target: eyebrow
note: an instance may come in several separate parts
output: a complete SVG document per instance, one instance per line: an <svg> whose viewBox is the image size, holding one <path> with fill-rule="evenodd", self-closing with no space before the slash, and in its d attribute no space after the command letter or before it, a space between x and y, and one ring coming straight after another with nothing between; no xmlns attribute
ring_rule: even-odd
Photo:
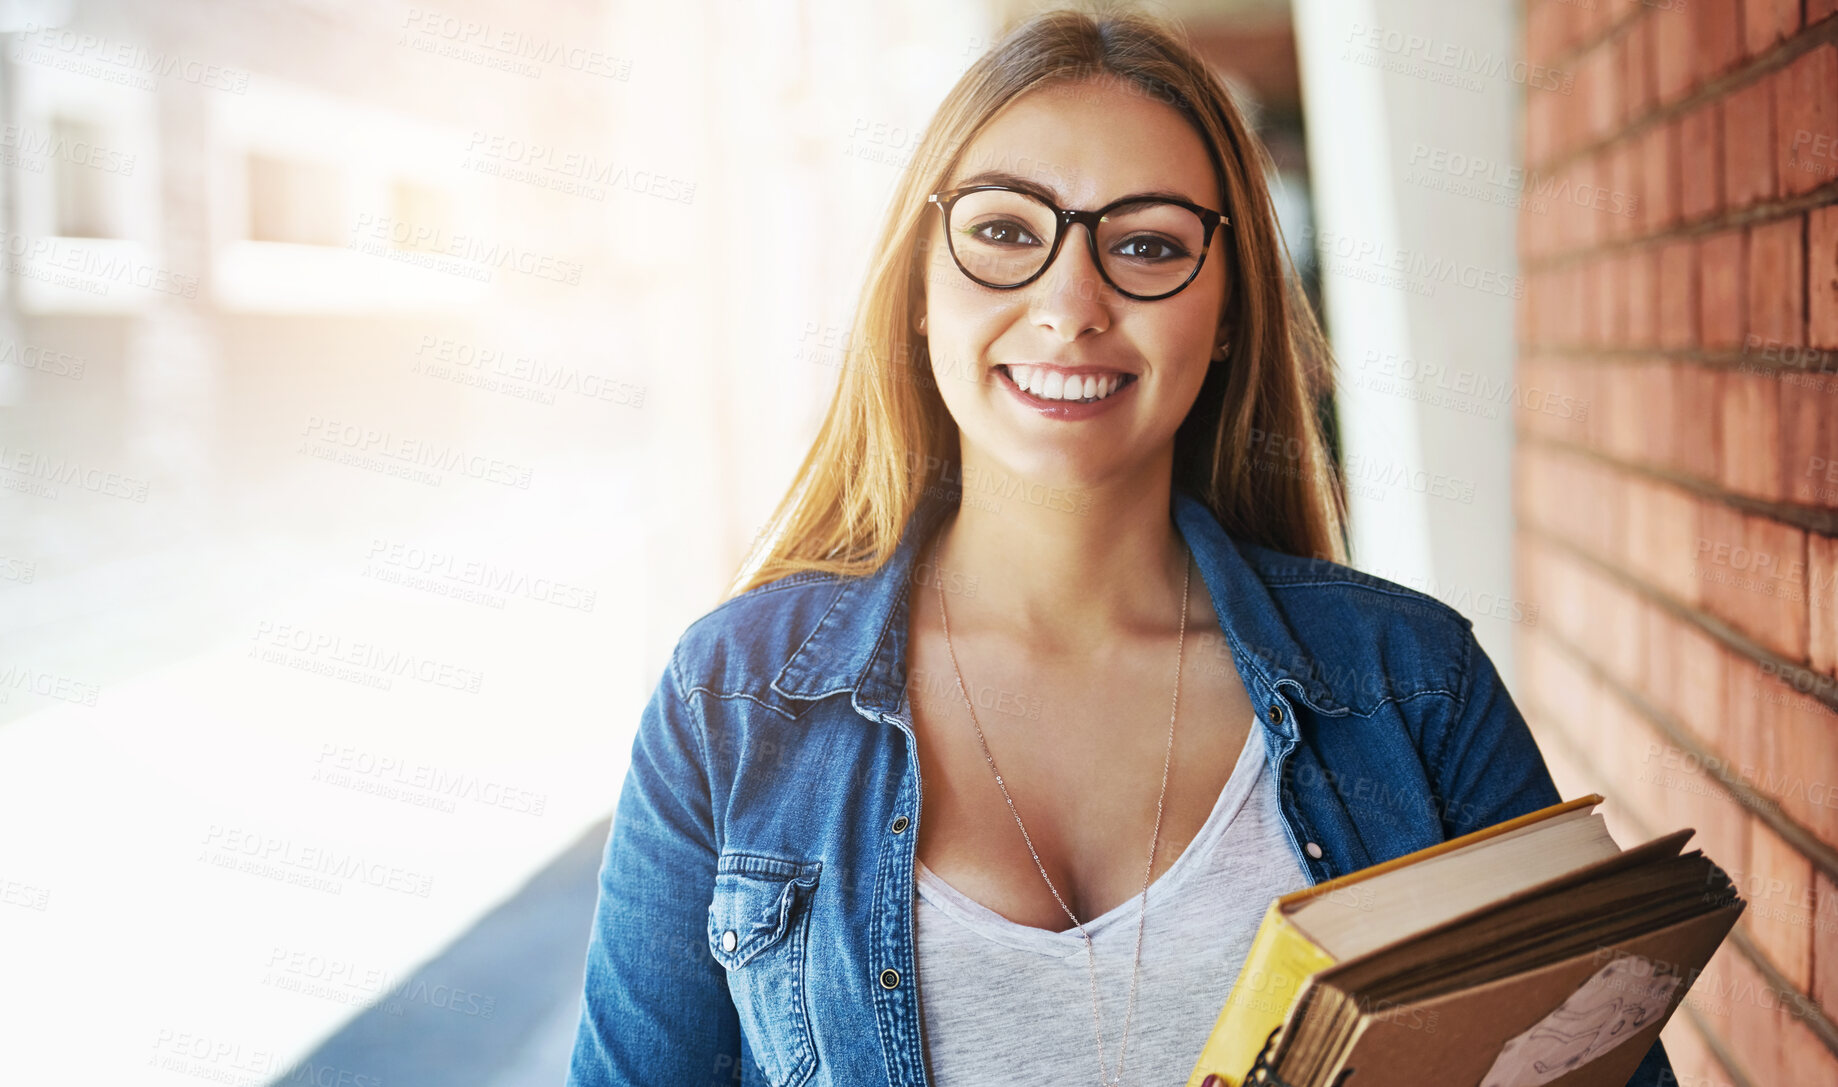
<svg viewBox="0 0 1838 1087"><path fill-rule="evenodd" d="M1057 205L1063 200L1056 190L1031 179L1004 171L990 170L973 174L954 183L951 188L959 188L988 184L1004 185L1040 196ZM1171 200L1189 203L1200 203L1184 193L1166 189L1157 189L1131 193L1106 203L1115 203L1125 200Z"/></svg>

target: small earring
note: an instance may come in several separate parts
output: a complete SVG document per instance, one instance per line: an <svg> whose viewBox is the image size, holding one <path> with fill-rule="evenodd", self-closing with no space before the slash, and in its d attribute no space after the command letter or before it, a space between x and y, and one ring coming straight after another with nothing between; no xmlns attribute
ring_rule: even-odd
<svg viewBox="0 0 1838 1087"><path fill-rule="evenodd" d="M1214 354L1216 358L1222 359L1230 355L1231 345L1229 341L1217 346Z"/></svg>
<svg viewBox="0 0 1838 1087"><path fill-rule="evenodd" d="M925 333L926 323L926 317L922 314L917 321L917 331L921 333Z"/></svg>

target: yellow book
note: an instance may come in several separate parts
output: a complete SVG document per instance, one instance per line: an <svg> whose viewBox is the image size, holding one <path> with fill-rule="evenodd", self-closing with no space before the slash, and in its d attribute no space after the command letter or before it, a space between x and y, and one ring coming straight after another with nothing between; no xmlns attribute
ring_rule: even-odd
<svg viewBox="0 0 1838 1087"><path fill-rule="evenodd" d="M1210 1070L1237 1087L1241 1075L1251 1067L1270 1032L1285 1020L1303 982L1317 971L1333 964L1336 960L1290 923L1281 908L1287 896L1272 901L1264 916L1231 993L1219 1017L1187 1085L1198 1087Z"/></svg>
<svg viewBox="0 0 1838 1087"><path fill-rule="evenodd" d="M1239 1087L1273 1030L1286 1020L1306 979L1346 958L1381 946L1403 934L1474 909L1578 864L1609 857L1620 852L1593 807L1603 801L1601 794L1588 794L1275 898L1266 911L1228 997L1186 1085L1199 1087L1207 1074L1215 1074L1232 1087ZM1426 878L1425 863L1492 839L1507 852L1494 856L1487 881L1442 866L1445 879ZM1416 869L1408 877L1376 883L1377 878L1404 868Z"/></svg>

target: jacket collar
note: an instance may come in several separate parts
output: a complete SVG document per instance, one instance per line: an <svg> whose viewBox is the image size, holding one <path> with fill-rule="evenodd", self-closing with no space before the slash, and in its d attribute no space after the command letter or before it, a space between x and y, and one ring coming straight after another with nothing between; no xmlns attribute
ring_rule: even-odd
<svg viewBox="0 0 1838 1087"><path fill-rule="evenodd" d="M831 605L769 685L774 693L787 698L808 702L847 691L856 710L873 720L903 713L910 587L915 566L933 531L961 497L961 486L949 481L930 488L909 517L894 555L873 574L843 579ZM1268 727L1292 741L1297 738L1293 713L1284 713L1278 722L1267 711L1284 685L1317 709L1336 710L1341 704L1315 677L1313 662L1296 639L1265 584L1205 503L1177 487L1170 497L1175 524L1192 551L1238 669L1246 683L1255 709Z"/></svg>

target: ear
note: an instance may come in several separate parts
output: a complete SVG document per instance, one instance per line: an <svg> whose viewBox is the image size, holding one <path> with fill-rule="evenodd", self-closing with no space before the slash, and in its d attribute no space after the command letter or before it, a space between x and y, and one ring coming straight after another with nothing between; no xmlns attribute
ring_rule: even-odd
<svg viewBox="0 0 1838 1087"><path fill-rule="evenodd" d="M1222 327L1215 332L1214 346L1210 356L1215 360L1222 360L1229 356L1231 349L1231 344L1233 332L1229 327Z"/></svg>

